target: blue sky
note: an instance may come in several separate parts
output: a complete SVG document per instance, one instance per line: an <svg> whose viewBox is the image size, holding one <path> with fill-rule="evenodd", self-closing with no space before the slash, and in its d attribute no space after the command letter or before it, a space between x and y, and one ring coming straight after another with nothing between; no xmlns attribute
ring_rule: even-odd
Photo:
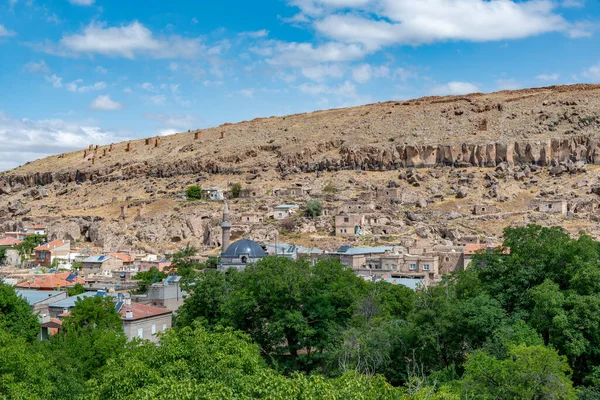
<svg viewBox="0 0 600 400"><path fill-rule="evenodd" d="M432 95L458 94L549 85L600 81L600 48L596 30L600 21L600 2L591 0L319 0L207 1L23 0L0 0L0 170L9 169L43 156L133 138L153 136L262 117Z"/></svg>

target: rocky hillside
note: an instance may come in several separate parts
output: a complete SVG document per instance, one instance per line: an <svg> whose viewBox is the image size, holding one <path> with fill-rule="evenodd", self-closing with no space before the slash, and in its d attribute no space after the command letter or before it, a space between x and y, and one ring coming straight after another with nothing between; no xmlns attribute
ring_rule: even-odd
<svg viewBox="0 0 600 400"><path fill-rule="evenodd" d="M164 250L189 240L208 249L219 245L218 204L190 203L173 196L192 183L226 187L235 182L269 193L275 188L293 185L309 186L333 213L351 199L385 186L398 186L417 201L400 202L387 208L378 203L377 212L386 217L390 234L370 236L369 242L397 241L399 235L418 236L439 241L448 240L447 229L468 234L500 233L502 226L538 218L531 214L534 200L546 197L595 202L596 168L588 164L600 164L600 85L573 85L452 97L432 97L402 102L390 102L290 116L265 118L169 136L101 146L92 143L88 149L44 158L0 175L0 231L32 222L48 223L53 237L64 237L112 250L137 247ZM315 221L297 221L298 225L279 240L338 245L333 237L331 216ZM503 213L490 232L483 222L468 216L472 207L481 202L500 203ZM280 224L270 222L253 227L238 224L237 236L248 235L259 240L274 240L282 231ZM267 214L270 206L284 200L267 196L253 201L238 200L232 207L239 213L251 211ZM586 220L558 221L575 230L593 230L594 223L586 212ZM326 185L336 185L337 194L324 195L320 190ZM447 228L439 229L429 221L447 221ZM421 169L407 177L405 169L414 167ZM415 232L421 223L431 232ZM122 206L128 215L121 219Z"/></svg>

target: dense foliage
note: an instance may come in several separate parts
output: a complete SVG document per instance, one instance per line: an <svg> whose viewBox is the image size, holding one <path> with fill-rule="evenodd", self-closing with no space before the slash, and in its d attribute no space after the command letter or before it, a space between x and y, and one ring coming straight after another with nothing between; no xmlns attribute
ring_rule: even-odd
<svg viewBox="0 0 600 400"><path fill-rule="evenodd" d="M158 282L161 282L165 277L166 279L167 274L158 270L155 266L146 271L137 273L132 279L136 281L138 286L134 292L137 294L143 294L147 293L151 285Z"/></svg>
<svg viewBox="0 0 600 400"><path fill-rule="evenodd" d="M201 187L197 185L192 185L187 188L186 192L186 196L188 200L197 200L201 199Z"/></svg>
<svg viewBox="0 0 600 400"><path fill-rule="evenodd" d="M240 197L240 193L242 189L242 187L240 183L234 183L231 187L231 194L233 198L238 198Z"/></svg>
<svg viewBox="0 0 600 400"><path fill-rule="evenodd" d="M176 327L162 335L160 346L143 342L125 343L120 318L109 300L93 296L79 302L59 333L48 343L34 341L39 325L25 302L17 297L12 288L0 285L0 398L137 399L263 399L583 399L600 399L600 244L585 235L573 240L559 228L528 227L505 230L505 248L475 256L469 270L455 273L434 286L415 293L401 286L363 281L337 262L267 258L241 272L219 273L194 262L194 248L187 248L172 257L177 270L185 272L190 296L178 313Z"/></svg>
<svg viewBox="0 0 600 400"><path fill-rule="evenodd" d="M317 200L308 200L305 209L305 213L307 217L311 217L312 218L317 217L322 215L322 205L321 201Z"/></svg>

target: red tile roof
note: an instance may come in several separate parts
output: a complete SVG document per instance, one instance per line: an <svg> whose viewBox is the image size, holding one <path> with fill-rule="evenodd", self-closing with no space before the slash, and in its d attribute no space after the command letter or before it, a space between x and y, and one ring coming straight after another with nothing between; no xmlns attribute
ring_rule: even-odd
<svg viewBox="0 0 600 400"><path fill-rule="evenodd" d="M34 225L30 227L30 229L39 230L45 230L46 228L45 226L41 225Z"/></svg>
<svg viewBox="0 0 600 400"><path fill-rule="evenodd" d="M172 314L171 310L164 308L160 308L152 306L136 303L131 303L131 305L124 305L120 312L122 319L127 320L137 320L156 316L163 315ZM127 311L132 311L133 315L133 318L127 318Z"/></svg>
<svg viewBox="0 0 600 400"><path fill-rule="evenodd" d="M2 237L4 238L0 238L0 247L10 247L18 245L23 242L22 241L11 237Z"/></svg>
<svg viewBox="0 0 600 400"><path fill-rule="evenodd" d="M109 255L118 259L124 262L125 263L131 263L135 261L135 258L130 256L130 255L123 253L109 253Z"/></svg>
<svg viewBox="0 0 600 400"><path fill-rule="evenodd" d="M51 242L43 244L34 249L36 250L34 251L44 251L53 250L58 247L60 247L66 244L67 242L63 240L56 240Z"/></svg>
<svg viewBox="0 0 600 400"><path fill-rule="evenodd" d="M52 336L56 334L59 330L62 324L62 320L57 318L50 318L50 321L42 324L42 327L47 328L49 328L49 334Z"/></svg>
<svg viewBox="0 0 600 400"><path fill-rule="evenodd" d="M22 288L28 288L42 290L53 290L57 288L70 287L74 286L77 283L84 284L85 282L82 278L76 277L71 281L66 280L70 273L66 272L67 273L51 274L45 274L34 278L28 281L17 284L16 286Z"/></svg>

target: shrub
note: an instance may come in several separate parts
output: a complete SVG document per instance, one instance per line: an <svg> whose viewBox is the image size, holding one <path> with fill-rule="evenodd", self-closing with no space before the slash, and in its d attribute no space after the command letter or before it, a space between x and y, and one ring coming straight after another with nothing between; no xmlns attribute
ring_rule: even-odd
<svg viewBox="0 0 600 400"><path fill-rule="evenodd" d="M323 188L323 193L328 194L333 194L337 193L338 190L336 186L331 182L328 182Z"/></svg>
<svg viewBox="0 0 600 400"><path fill-rule="evenodd" d="M231 188L232 197L235 198L239 198L242 187L240 183L234 183Z"/></svg>
<svg viewBox="0 0 600 400"><path fill-rule="evenodd" d="M189 200L197 200L201 199L201 187L197 185L192 185L194 186L189 186L187 189L186 195Z"/></svg>
<svg viewBox="0 0 600 400"><path fill-rule="evenodd" d="M309 200L306 205L306 216L309 217L317 217L322 215L322 203L318 200Z"/></svg>

